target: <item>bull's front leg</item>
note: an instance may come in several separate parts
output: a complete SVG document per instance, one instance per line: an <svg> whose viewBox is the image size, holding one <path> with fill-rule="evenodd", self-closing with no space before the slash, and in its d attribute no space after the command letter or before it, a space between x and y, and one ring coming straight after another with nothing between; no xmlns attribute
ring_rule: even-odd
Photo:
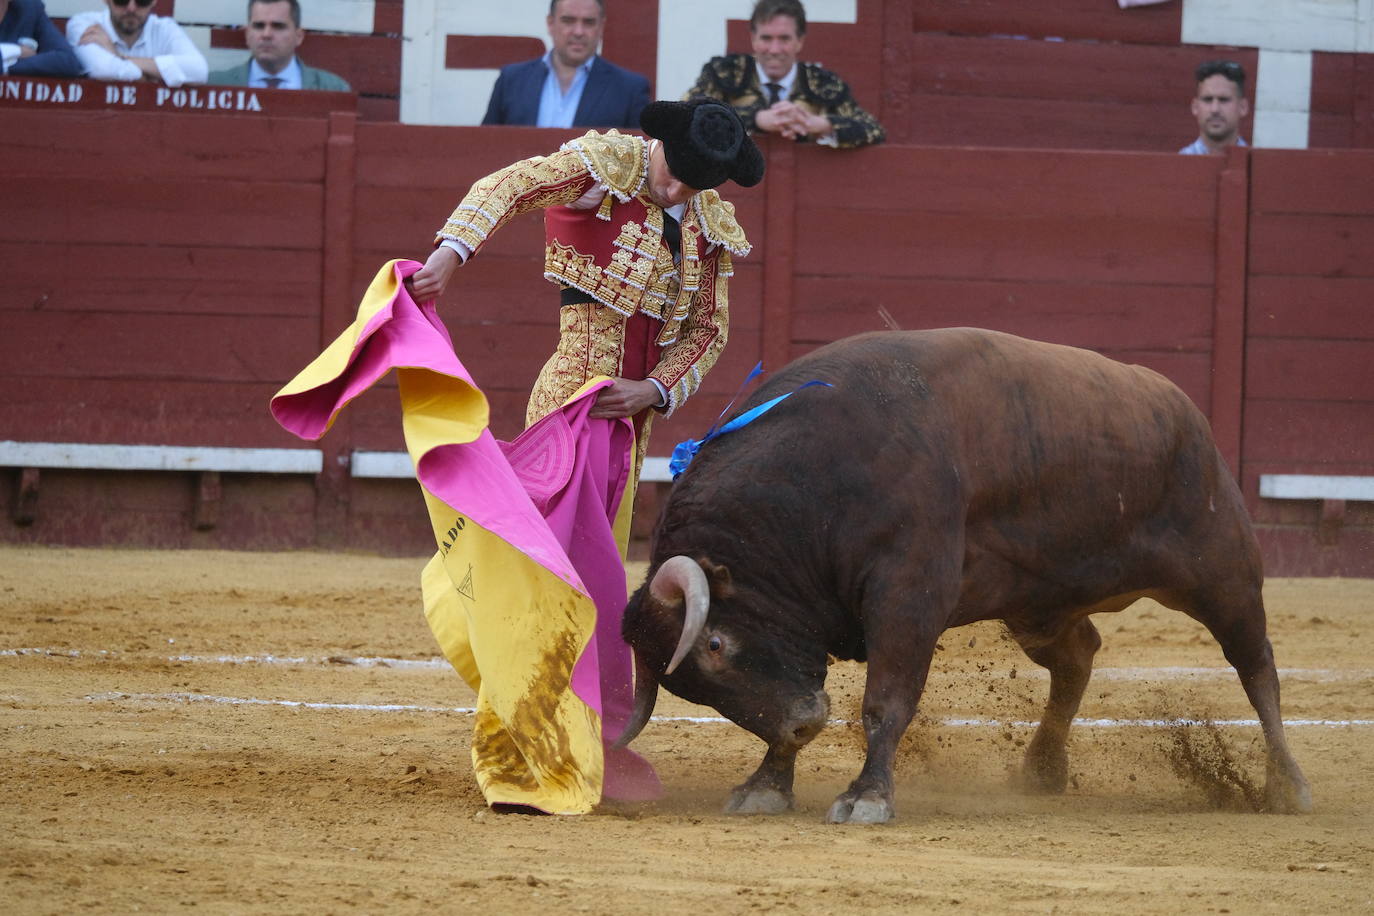
<svg viewBox="0 0 1374 916"><path fill-rule="evenodd" d="M886 823L895 817L893 782L893 770L898 743L913 718L925 683L934 649L935 635L906 633L902 639L879 643L883 651L873 654L874 643L870 642L868 673L862 708L862 717L867 747L867 756L861 772L845 792L836 798L827 815L828 823Z"/></svg>
<svg viewBox="0 0 1374 916"><path fill-rule="evenodd" d="M793 789L797 746L779 744L770 746L761 764L744 783L734 788L724 808L725 813L736 814L776 814L791 810L794 803Z"/></svg>
<svg viewBox="0 0 1374 916"><path fill-rule="evenodd" d="M748 780L733 790L725 806L725 813L744 814L775 814L793 809L793 789L796 757L801 748L810 742L825 727L830 707L829 698L823 690L818 689L813 693L802 695L791 703L786 715L768 734L769 747L761 764Z"/></svg>

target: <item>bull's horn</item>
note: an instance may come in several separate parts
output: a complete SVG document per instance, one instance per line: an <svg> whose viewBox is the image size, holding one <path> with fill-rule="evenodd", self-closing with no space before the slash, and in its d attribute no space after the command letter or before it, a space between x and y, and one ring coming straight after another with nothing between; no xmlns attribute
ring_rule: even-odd
<svg viewBox="0 0 1374 916"><path fill-rule="evenodd" d="M635 661L636 672L634 706L631 716L622 733L613 744L613 748L618 750L627 746L642 730L650 719L656 704L658 689L656 677L653 672L639 657L636 652Z"/></svg>
<svg viewBox="0 0 1374 916"><path fill-rule="evenodd" d="M650 584L649 589L651 595L660 601L674 603L685 601L685 614L682 632L676 649L664 673L671 674L695 643L705 624L710 601L709 587L704 571L696 561L686 556L679 555L670 558L661 565Z"/></svg>

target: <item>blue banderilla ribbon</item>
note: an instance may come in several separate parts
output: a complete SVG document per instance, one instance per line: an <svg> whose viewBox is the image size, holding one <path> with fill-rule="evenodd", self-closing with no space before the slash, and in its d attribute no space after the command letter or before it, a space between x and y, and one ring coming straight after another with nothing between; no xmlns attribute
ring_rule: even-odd
<svg viewBox="0 0 1374 916"><path fill-rule="evenodd" d="M722 411L718 418L717 424L713 425L701 439L689 439L676 444L669 462L669 469L674 480L683 472L703 445L712 440L741 428L754 421L793 394L806 388L819 385L833 388L831 383L820 380L812 380L801 385L792 391L770 400L751 409L721 426L719 422L731 408L739 396L752 380L762 373L762 363L758 362L750 372L735 395Z"/></svg>

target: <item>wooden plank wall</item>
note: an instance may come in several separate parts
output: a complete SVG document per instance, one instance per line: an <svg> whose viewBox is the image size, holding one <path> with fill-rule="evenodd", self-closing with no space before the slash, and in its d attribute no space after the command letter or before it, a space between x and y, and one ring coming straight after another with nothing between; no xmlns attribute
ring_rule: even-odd
<svg viewBox="0 0 1374 916"><path fill-rule="evenodd" d="M846 154L765 141L770 176L759 188L730 194L756 248L732 280L732 343L700 394L654 433L655 456L708 428L757 359L771 367L837 336L883 327L985 326L1096 349L1173 377L1210 416L1258 520L1274 532L1279 570L1374 570L1374 551L1356 549L1374 528L1367 507L1349 506L1345 539L1336 553L1315 544L1313 504L1260 501L1256 487L1260 473L1374 474L1374 321L1368 308L1374 284L1366 253L1374 246L1374 152L1257 151L1224 158L1138 153L883 146ZM10 186L0 245L7 278L0 305L0 439L300 448L266 413L268 397L346 325L366 284L387 259L426 256L434 233L473 178L517 158L550 150L573 133L522 128L424 128L332 118L220 118L181 113L16 112L0 144ZM8 521L18 472L0 469L0 541L185 546L350 546L398 553L423 551L429 538L418 495L410 482L350 480L344 460L352 449L401 449L395 390L386 383L355 403L323 441L327 470L318 480L227 474L220 525L209 533L189 530L194 484L189 475L44 472L38 523L27 529ZM462 355L492 397L498 437L519 431L526 392L556 337L553 291L540 277L542 229L532 216L507 227L459 276L440 306Z"/></svg>
<svg viewBox="0 0 1374 916"><path fill-rule="evenodd" d="M1221 52L1180 44L1182 4L1172 3L1124 9L1100 0L1035 0L1014 4L985 0L939 0L914 6L910 119L899 131L906 142L923 144L1174 151L1195 139L1198 129L1188 107L1193 91L1192 71L1199 61L1214 56L1236 57L1254 74L1258 55L1252 50ZM1242 129L1247 136L1251 129L1248 118Z"/></svg>
<svg viewBox="0 0 1374 916"><path fill-rule="evenodd" d="M185 116L130 112L35 112L7 110L2 153L7 177L0 257L7 283L0 299L0 440L222 446L301 447L273 423L264 406L303 352L318 348L322 292L327 120ZM45 470L40 499L41 522L32 531L15 527L5 515L5 539L97 544L305 546L316 543L314 482L307 479L261 479L229 475L224 482L225 513L217 532L192 532L188 520L196 483L191 475L137 474L110 476ZM15 496L7 480L4 499Z"/></svg>
<svg viewBox="0 0 1374 916"><path fill-rule="evenodd" d="M1279 568L1301 567L1325 575L1357 567L1374 553L1374 504L1347 504L1344 527L1331 544L1316 546L1307 534L1319 522L1323 506L1317 501L1259 500L1258 481L1260 474L1303 474L1370 475L1374 466L1374 259L1374 154L1362 152L1257 150L1253 153L1244 414L1244 468L1241 481L1256 520L1267 529L1271 562Z"/></svg>
<svg viewBox="0 0 1374 916"><path fill-rule="evenodd" d="M904 328L974 325L1096 349L1122 360L1147 364L1173 378L1205 409L1209 402L1216 220L1216 185L1221 159L1153 155L887 147L861 151L852 158L800 156L797 205L798 247L793 345L805 348L841 335L883 328L882 309Z"/></svg>
<svg viewBox="0 0 1374 916"><path fill-rule="evenodd" d="M261 411L246 411L244 405L265 403L281 376L281 367L295 363L303 349L317 346L322 270L326 120L223 118L134 113L9 111L5 112L6 218L0 224L5 281L0 358L7 379L0 438L184 445L293 445Z"/></svg>

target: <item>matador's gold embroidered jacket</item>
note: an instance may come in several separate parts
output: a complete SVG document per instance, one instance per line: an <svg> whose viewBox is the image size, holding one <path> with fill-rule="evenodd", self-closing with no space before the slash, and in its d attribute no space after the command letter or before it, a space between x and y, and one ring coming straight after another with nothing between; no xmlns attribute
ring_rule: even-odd
<svg viewBox="0 0 1374 916"><path fill-rule="evenodd" d="M798 61L797 72L788 99L807 111L827 117L835 129L835 147L850 148L883 142L886 133L874 116L857 104L845 80L816 63ZM704 66L696 83L683 98L688 99L704 96L719 99L734 107L747 128L754 133L756 114L767 107L766 94L759 80L755 57L747 54L733 54L711 58Z"/></svg>
<svg viewBox="0 0 1374 916"><path fill-rule="evenodd" d="M669 415L696 390L725 345L728 332L728 279L732 274L732 255L745 256L751 249L730 205L711 189L692 196L681 221L681 260L678 266L663 239L664 213L649 197L647 177L649 145L642 137L592 131L567 143L556 153L520 161L476 182L440 231L437 238L457 240L475 254L493 233L519 214L546 209L545 277L560 286L575 287L626 319L640 312L663 323L655 341L662 349L658 364L648 373L669 391L665 410ZM598 205L580 210L572 206L597 187L607 191Z"/></svg>

